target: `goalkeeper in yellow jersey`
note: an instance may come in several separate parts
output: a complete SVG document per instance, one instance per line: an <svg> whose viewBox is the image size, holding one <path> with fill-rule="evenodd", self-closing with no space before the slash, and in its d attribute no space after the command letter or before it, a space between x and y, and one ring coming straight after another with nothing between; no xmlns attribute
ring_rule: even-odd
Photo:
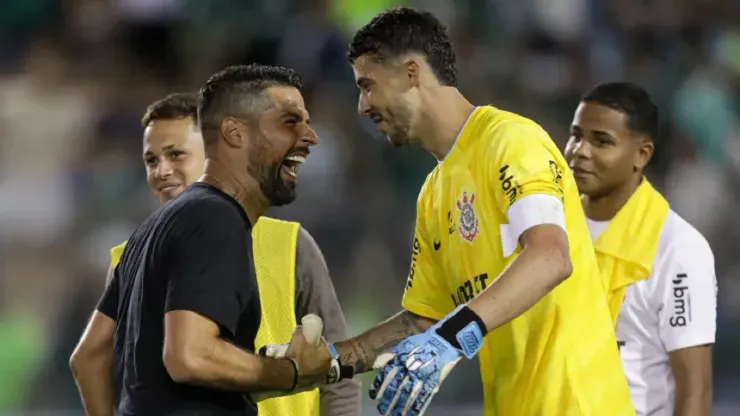
<svg viewBox="0 0 740 416"><path fill-rule="evenodd" d="M394 147L419 143L440 162L429 175L419 195L413 251L402 312L357 337L328 346L327 353L341 377L371 370L375 364L380 370L370 390L381 414L421 415L451 369L463 357L479 356L484 392L484 414L507 416L614 416L635 415L620 360L604 289L575 181L558 148L543 129L530 119L489 106L474 107L456 88L455 55L445 29L433 15L408 8L395 8L380 14L355 34L348 53L360 91L358 111L375 122Z"/></svg>
<svg viewBox="0 0 740 416"><path fill-rule="evenodd" d="M262 319L255 343L256 347L289 339L299 317L311 313L318 314L324 321L324 334L331 342L347 337L346 322L334 291L322 253L309 233L297 223L282 221L262 216L253 229L254 258L262 308ZM197 124L197 94L172 94L150 105L142 121L144 132L143 160L147 175L147 183L161 202L165 203L176 197L203 174L204 154L203 139ZM264 400L258 403L259 414L270 416L292 415L299 416L354 416L360 414L359 383L347 378L342 383L295 395ZM87 342L81 342L75 353L73 361L79 368L96 362L91 346L93 343L88 335ZM125 242L111 250L112 261L108 281L125 248ZM82 389L85 383L84 378L78 381Z"/></svg>

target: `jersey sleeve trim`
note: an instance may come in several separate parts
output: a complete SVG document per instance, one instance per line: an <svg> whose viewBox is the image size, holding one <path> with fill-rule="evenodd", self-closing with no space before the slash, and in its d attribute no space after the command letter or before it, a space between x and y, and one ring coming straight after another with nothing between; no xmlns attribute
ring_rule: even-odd
<svg viewBox="0 0 740 416"><path fill-rule="evenodd" d="M715 331L708 329L703 331L699 330L695 330L687 331L679 335L669 342L665 343L666 351L670 353L671 352L682 349L715 343Z"/></svg>

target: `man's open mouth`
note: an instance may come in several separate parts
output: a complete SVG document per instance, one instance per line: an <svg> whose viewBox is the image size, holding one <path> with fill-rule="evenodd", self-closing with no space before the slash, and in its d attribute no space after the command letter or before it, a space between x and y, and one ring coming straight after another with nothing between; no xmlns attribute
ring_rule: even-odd
<svg viewBox="0 0 740 416"><path fill-rule="evenodd" d="M283 168L286 173L291 177L296 178L298 173L298 168L305 162L306 158L303 154L292 154L285 158L283 164Z"/></svg>

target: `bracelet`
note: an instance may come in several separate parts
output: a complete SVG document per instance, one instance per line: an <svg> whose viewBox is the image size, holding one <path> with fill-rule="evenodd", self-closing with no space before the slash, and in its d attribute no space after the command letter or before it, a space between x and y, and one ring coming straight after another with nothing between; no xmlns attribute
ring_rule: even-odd
<svg viewBox="0 0 740 416"><path fill-rule="evenodd" d="M344 379L350 379L354 377L354 368L351 366L342 364L339 354L334 344L326 344L332 357L329 371L326 378L326 384L331 384L336 383Z"/></svg>
<svg viewBox="0 0 740 416"><path fill-rule="evenodd" d="M294 359L290 357L283 357L288 360L292 363L294 370L294 377L292 385L292 387L288 390L286 391L290 392L294 391L297 387L299 374L297 361Z"/></svg>

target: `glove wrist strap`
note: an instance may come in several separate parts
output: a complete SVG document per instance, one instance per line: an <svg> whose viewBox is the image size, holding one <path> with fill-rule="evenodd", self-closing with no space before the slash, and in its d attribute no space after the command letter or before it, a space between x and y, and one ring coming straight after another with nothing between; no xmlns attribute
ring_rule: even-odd
<svg viewBox="0 0 740 416"><path fill-rule="evenodd" d="M482 348L483 338L487 332L487 328L481 318L474 312L465 305L461 305L444 320L439 325L436 329L437 334L448 342L454 347L462 352L469 360Z"/></svg>

